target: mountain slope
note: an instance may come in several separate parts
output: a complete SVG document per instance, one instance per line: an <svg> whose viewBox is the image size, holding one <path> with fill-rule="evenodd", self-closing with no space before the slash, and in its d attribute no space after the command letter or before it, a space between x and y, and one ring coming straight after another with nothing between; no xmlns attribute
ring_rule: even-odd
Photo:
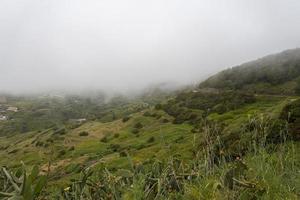
<svg viewBox="0 0 300 200"><path fill-rule="evenodd" d="M22 108L11 117L29 124L42 118L34 112L48 110L57 114L48 119L55 119L59 121L55 126L32 126L21 134L4 134L0 139L0 165L10 168L11 173L20 173L19 167L24 171L38 166L41 175L47 178L47 186L40 195L40 199L221 199L299 199L300 190L298 186L300 182L300 159L299 155L300 145L300 96L294 93L294 88L283 95L278 88L290 87L291 83L296 83L298 66L298 58L299 50L294 50L271 56L219 73L201 84L199 89L188 89L169 95L159 94L146 95L138 99L114 99L103 106L92 107L93 103L80 98L75 101L64 101L59 104L50 99L43 100L42 104L35 101L16 100L15 104ZM0 177L0 195L16 194L8 184L6 172L2 167ZM72 124L67 116L63 121L58 117L57 108L70 118L85 116L87 121ZM274 88L274 96L267 91L260 90L262 85L267 89ZM268 78L268 70L272 71L273 78ZM286 69L296 71L287 75ZM13 124L6 123L7 128L13 128ZM20 106L26 103L30 109ZM246 78L239 81L238 76ZM20 161L26 165L24 170ZM20 184L23 179L15 184Z"/></svg>
<svg viewBox="0 0 300 200"><path fill-rule="evenodd" d="M254 92L273 93L284 93L295 94L295 91L297 84L296 80L300 77L300 49L294 49L292 50L288 50L281 53L276 54L267 56L262 58L255 61L250 62L225 70L209 78L205 81L200 84L200 88L204 88L206 87L210 88L229 89L237 89L246 90Z"/></svg>

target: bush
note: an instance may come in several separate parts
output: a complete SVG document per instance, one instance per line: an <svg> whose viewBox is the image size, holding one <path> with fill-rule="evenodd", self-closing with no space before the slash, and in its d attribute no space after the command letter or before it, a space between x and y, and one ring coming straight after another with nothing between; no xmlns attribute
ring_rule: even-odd
<svg viewBox="0 0 300 200"><path fill-rule="evenodd" d="M68 150L70 151L74 151L75 149L74 145L73 147L72 145L71 148L70 146Z"/></svg>
<svg viewBox="0 0 300 200"><path fill-rule="evenodd" d="M9 154L13 154L19 151L21 149L15 149L9 152L7 153Z"/></svg>
<svg viewBox="0 0 300 200"><path fill-rule="evenodd" d="M147 140L147 143L152 143L156 140L155 139L153 136L151 137Z"/></svg>
<svg viewBox="0 0 300 200"><path fill-rule="evenodd" d="M156 110L161 110L163 106L160 104L156 104L155 107Z"/></svg>
<svg viewBox="0 0 300 200"><path fill-rule="evenodd" d="M119 154L120 157L126 157L127 155L128 154L124 151L121 151Z"/></svg>
<svg viewBox="0 0 300 200"><path fill-rule="evenodd" d="M128 116L126 116L122 118L122 122L126 122L131 119L130 118L129 116Z"/></svg>
<svg viewBox="0 0 300 200"><path fill-rule="evenodd" d="M53 134L56 135L62 135L66 134L66 132L65 128L62 128L55 130Z"/></svg>
<svg viewBox="0 0 300 200"><path fill-rule="evenodd" d="M49 147L49 143L46 143L42 146L45 148Z"/></svg>
<svg viewBox="0 0 300 200"><path fill-rule="evenodd" d="M139 133L139 129L135 128L133 128L132 131L133 134L138 134Z"/></svg>
<svg viewBox="0 0 300 200"><path fill-rule="evenodd" d="M165 118L160 121L163 123L168 123L169 121L169 120Z"/></svg>
<svg viewBox="0 0 300 200"><path fill-rule="evenodd" d="M145 144L141 144L136 147L137 150L140 150L147 147L146 146Z"/></svg>
<svg viewBox="0 0 300 200"><path fill-rule="evenodd" d="M143 128L143 125L139 122L135 124L134 127L134 128L139 129Z"/></svg>
<svg viewBox="0 0 300 200"><path fill-rule="evenodd" d="M152 116L150 115L152 114L148 111L146 111L143 115L143 116L148 117Z"/></svg>
<svg viewBox="0 0 300 200"><path fill-rule="evenodd" d="M120 150L121 148L122 147L118 144L111 144L109 148L114 152L116 152Z"/></svg>
<svg viewBox="0 0 300 200"><path fill-rule="evenodd" d="M53 139L49 138L45 141L47 142L52 143L54 142Z"/></svg>
<svg viewBox="0 0 300 200"><path fill-rule="evenodd" d="M83 131L79 133L79 136L88 136L90 134L88 133L89 132Z"/></svg>
<svg viewBox="0 0 300 200"><path fill-rule="evenodd" d="M102 142L105 143L109 142L108 141L108 140L107 136L105 136L99 140Z"/></svg>
<svg viewBox="0 0 300 200"><path fill-rule="evenodd" d="M162 116L160 114L156 114L155 117L156 119L160 119Z"/></svg>
<svg viewBox="0 0 300 200"><path fill-rule="evenodd" d="M180 143L183 139L184 141L184 137L183 136L179 136L179 137L175 139L175 143Z"/></svg>
<svg viewBox="0 0 300 200"><path fill-rule="evenodd" d="M60 157L66 154L66 151L63 149L58 152L58 157Z"/></svg>
<svg viewBox="0 0 300 200"><path fill-rule="evenodd" d="M38 141L35 146L38 147L40 147L44 145L44 143L40 141Z"/></svg>

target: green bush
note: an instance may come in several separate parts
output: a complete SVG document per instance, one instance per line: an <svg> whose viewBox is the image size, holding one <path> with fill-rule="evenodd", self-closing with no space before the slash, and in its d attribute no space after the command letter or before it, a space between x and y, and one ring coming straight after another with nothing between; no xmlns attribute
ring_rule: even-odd
<svg viewBox="0 0 300 200"><path fill-rule="evenodd" d="M121 147L119 144L112 144L108 147L114 152L116 152L120 151Z"/></svg>
<svg viewBox="0 0 300 200"><path fill-rule="evenodd" d="M75 149L74 145L73 147L72 145L71 148L70 146L68 150L70 151L74 151Z"/></svg>
<svg viewBox="0 0 300 200"><path fill-rule="evenodd" d="M107 143L108 142L108 138L109 137L105 136L99 140L102 141L100 142Z"/></svg>
<svg viewBox="0 0 300 200"><path fill-rule="evenodd" d="M124 122L124 123L130 120L130 117L128 116L126 116L122 118L122 122Z"/></svg>
<svg viewBox="0 0 300 200"><path fill-rule="evenodd" d="M142 123L139 122L135 124L134 127L134 128L139 129L143 128L143 127Z"/></svg>
<svg viewBox="0 0 300 200"><path fill-rule="evenodd" d="M156 104L155 107L156 110L161 110L163 108L162 104Z"/></svg>
<svg viewBox="0 0 300 200"><path fill-rule="evenodd" d="M152 135L147 141L147 143L152 143L156 140L155 139Z"/></svg>
<svg viewBox="0 0 300 200"><path fill-rule="evenodd" d="M60 128L56 130L52 133L55 135L62 135L66 134L66 129L64 128Z"/></svg>
<svg viewBox="0 0 300 200"><path fill-rule="evenodd" d="M126 151L122 151L119 153L120 157L126 157L127 155Z"/></svg>
<svg viewBox="0 0 300 200"><path fill-rule="evenodd" d="M66 153L67 152L63 149L58 152L58 157L61 157L65 155Z"/></svg>
<svg viewBox="0 0 300 200"><path fill-rule="evenodd" d="M160 121L163 123L168 123L169 121L169 120L165 118Z"/></svg>
<svg viewBox="0 0 300 200"><path fill-rule="evenodd" d="M88 133L89 132L83 131L79 133L79 136L88 136L90 134Z"/></svg>
<svg viewBox="0 0 300 200"><path fill-rule="evenodd" d="M146 111L143 115L143 116L148 117L152 116L150 115L152 114L148 111Z"/></svg>
<svg viewBox="0 0 300 200"><path fill-rule="evenodd" d="M138 134L139 133L139 129L135 128L133 128L132 131L133 134Z"/></svg>

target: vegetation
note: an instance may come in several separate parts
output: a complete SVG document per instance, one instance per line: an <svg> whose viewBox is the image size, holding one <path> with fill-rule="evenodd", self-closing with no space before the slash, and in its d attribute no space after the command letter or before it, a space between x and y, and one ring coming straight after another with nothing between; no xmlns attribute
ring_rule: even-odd
<svg viewBox="0 0 300 200"><path fill-rule="evenodd" d="M285 51L279 54L272 55L229 69L223 71L211 77L207 80L201 83L200 86L202 88L209 87L209 88L232 89L240 89L258 93L289 94L295 94L299 85L299 81L295 81L300 75L300 49L294 49Z"/></svg>
<svg viewBox="0 0 300 200"><path fill-rule="evenodd" d="M83 131L79 133L79 136L88 136L90 134L88 133L89 132Z"/></svg>
<svg viewBox="0 0 300 200"><path fill-rule="evenodd" d="M123 97L116 97L105 103L101 100L75 97L33 99L10 97L7 104L19 107L19 112L10 114L9 118L14 120L0 122L1 137L0 144L0 199L155 199L285 199L300 199L300 159L299 155L300 145L300 99L296 92L297 87L290 89L285 93L281 93L279 89L295 83L298 78L298 49L258 60L227 71L213 77L202 83L200 88L182 90L171 96L159 93L162 97L147 95L130 100ZM273 92L262 90L262 84L270 84ZM283 70L283 66L289 66Z"/></svg>

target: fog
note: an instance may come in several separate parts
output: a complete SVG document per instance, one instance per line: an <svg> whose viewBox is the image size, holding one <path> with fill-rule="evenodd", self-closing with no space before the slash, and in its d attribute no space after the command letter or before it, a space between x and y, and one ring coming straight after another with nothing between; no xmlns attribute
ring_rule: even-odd
<svg viewBox="0 0 300 200"><path fill-rule="evenodd" d="M0 0L0 91L18 93L42 92L59 90L70 91L101 90L108 92L124 92L140 90L149 86L163 83L176 86L194 84L220 70L269 54L292 48L300 47L300 0L192 0L186 1L178 0L32 0Z"/></svg>

